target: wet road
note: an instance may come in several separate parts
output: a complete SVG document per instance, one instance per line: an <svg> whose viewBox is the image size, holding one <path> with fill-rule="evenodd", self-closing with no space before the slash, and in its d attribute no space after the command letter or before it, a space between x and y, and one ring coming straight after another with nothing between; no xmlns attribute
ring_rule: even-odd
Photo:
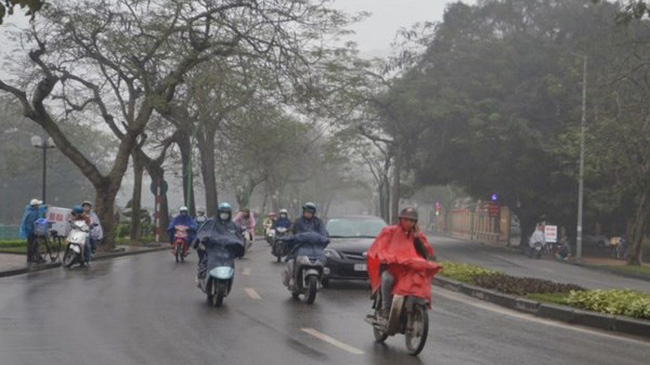
<svg viewBox="0 0 650 365"><path fill-rule="evenodd" d="M90 269L54 270L0 279L0 365L29 364L324 364L605 364L644 364L650 351L650 342L631 338L621 338L587 329L572 327L512 312L457 294L435 288L428 344L419 358L407 356L401 336L389 339L386 346L374 344L370 327L362 320L369 308L368 288L365 283L332 283L332 288L320 292L313 307L292 301L279 279L280 264L273 263L266 244L257 242L251 257L238 261L235 285L223 308L207 307L205 297L193 284L196 260L194 255L188 263L176 264L169 252L159 252L94 263Z"/></svg>

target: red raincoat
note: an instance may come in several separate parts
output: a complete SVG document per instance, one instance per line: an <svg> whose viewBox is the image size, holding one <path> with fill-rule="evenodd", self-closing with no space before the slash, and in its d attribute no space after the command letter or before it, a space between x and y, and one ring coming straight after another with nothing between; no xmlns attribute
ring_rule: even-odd
<svg viewBox="0 0 650 365"><path fill-rule="evenodd" d="M393 294L408 296L410 295L420 297L431 301L431 287L433 276L439 271L439 266L435 263L427 260L417 253L414 244L414 237L412 233L407 234L401 226L385 226L368 251L367 260L368 273L373 292L377 292L381 285L380 264L386 264L395 281L393 288ZM419 236L430 256L433 256L433 251L425 236L420 231Z"/></svg>

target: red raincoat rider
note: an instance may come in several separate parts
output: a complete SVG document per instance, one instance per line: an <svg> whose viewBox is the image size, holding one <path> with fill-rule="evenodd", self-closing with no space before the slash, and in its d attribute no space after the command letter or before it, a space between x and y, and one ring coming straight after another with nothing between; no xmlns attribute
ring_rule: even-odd
<svg viewBox="0 0 650 365"><path fill-rule="evenodd" d="M433 277L439 269L438 265L431 261L433 257L433 251L425 236L417 227L418 213L414 208L406 208L400 213L398 225L390 226L384 228L369 249L367 259L368 274L374 294L381 288L383 293L391 293L387 295L382 295L382 316L387 317L392 301L392 295L415 296L426 299L430 304L431 296L431 285Z"/></svg>

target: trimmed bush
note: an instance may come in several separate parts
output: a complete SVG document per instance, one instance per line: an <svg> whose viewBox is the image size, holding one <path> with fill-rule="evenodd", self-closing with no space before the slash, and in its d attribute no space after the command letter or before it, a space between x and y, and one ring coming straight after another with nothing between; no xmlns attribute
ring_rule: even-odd
<svg viewBox="0 0 650 365"><path fill-rule="evenodd" d="M572 291L566 300L567 304L573 307L588 310L616 315L624 315L637 318L650 319L650 295L627 289L623 290L601 290L579 291Z"/></svg>
<svg viewBox="0 0 650 365"><path fill-rule="evenodd" d="M562 293L568 293L571 291L582 291L585 289L577 285L557 283L552 281L535 278L516 277L499 273L497 274L486 274L475 276L472 281L478 286L488 289L496 290L503 293L524 296L533 293L541 294Z"/></svg>
<svg viewBox="0 0 650 365"><path fill-rule="evenodd" d="M499 274L498 271L486 269L475 265L461 263L447 262L443 262L439 264L442 267L441 274L451 279L466 283L473 284L474 282L474 278L482 275Z"/></svg>

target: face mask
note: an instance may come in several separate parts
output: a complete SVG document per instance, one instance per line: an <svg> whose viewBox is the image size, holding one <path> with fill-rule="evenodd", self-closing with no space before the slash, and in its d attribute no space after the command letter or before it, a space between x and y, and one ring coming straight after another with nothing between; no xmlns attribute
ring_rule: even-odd
<svg viewBox="0 0 650 365"><path fill-rule="evenodd" d="M281 219L286 219L287 217L287 216L283 214L281 215L280 216Z"/></svg>
<svg viewBox="0 0 650 365"><path fill-rule="evenodd" d="M230 215L229 213L220 213L219 216L221 220L225 220L224 221L229 219Z"/></svg>

